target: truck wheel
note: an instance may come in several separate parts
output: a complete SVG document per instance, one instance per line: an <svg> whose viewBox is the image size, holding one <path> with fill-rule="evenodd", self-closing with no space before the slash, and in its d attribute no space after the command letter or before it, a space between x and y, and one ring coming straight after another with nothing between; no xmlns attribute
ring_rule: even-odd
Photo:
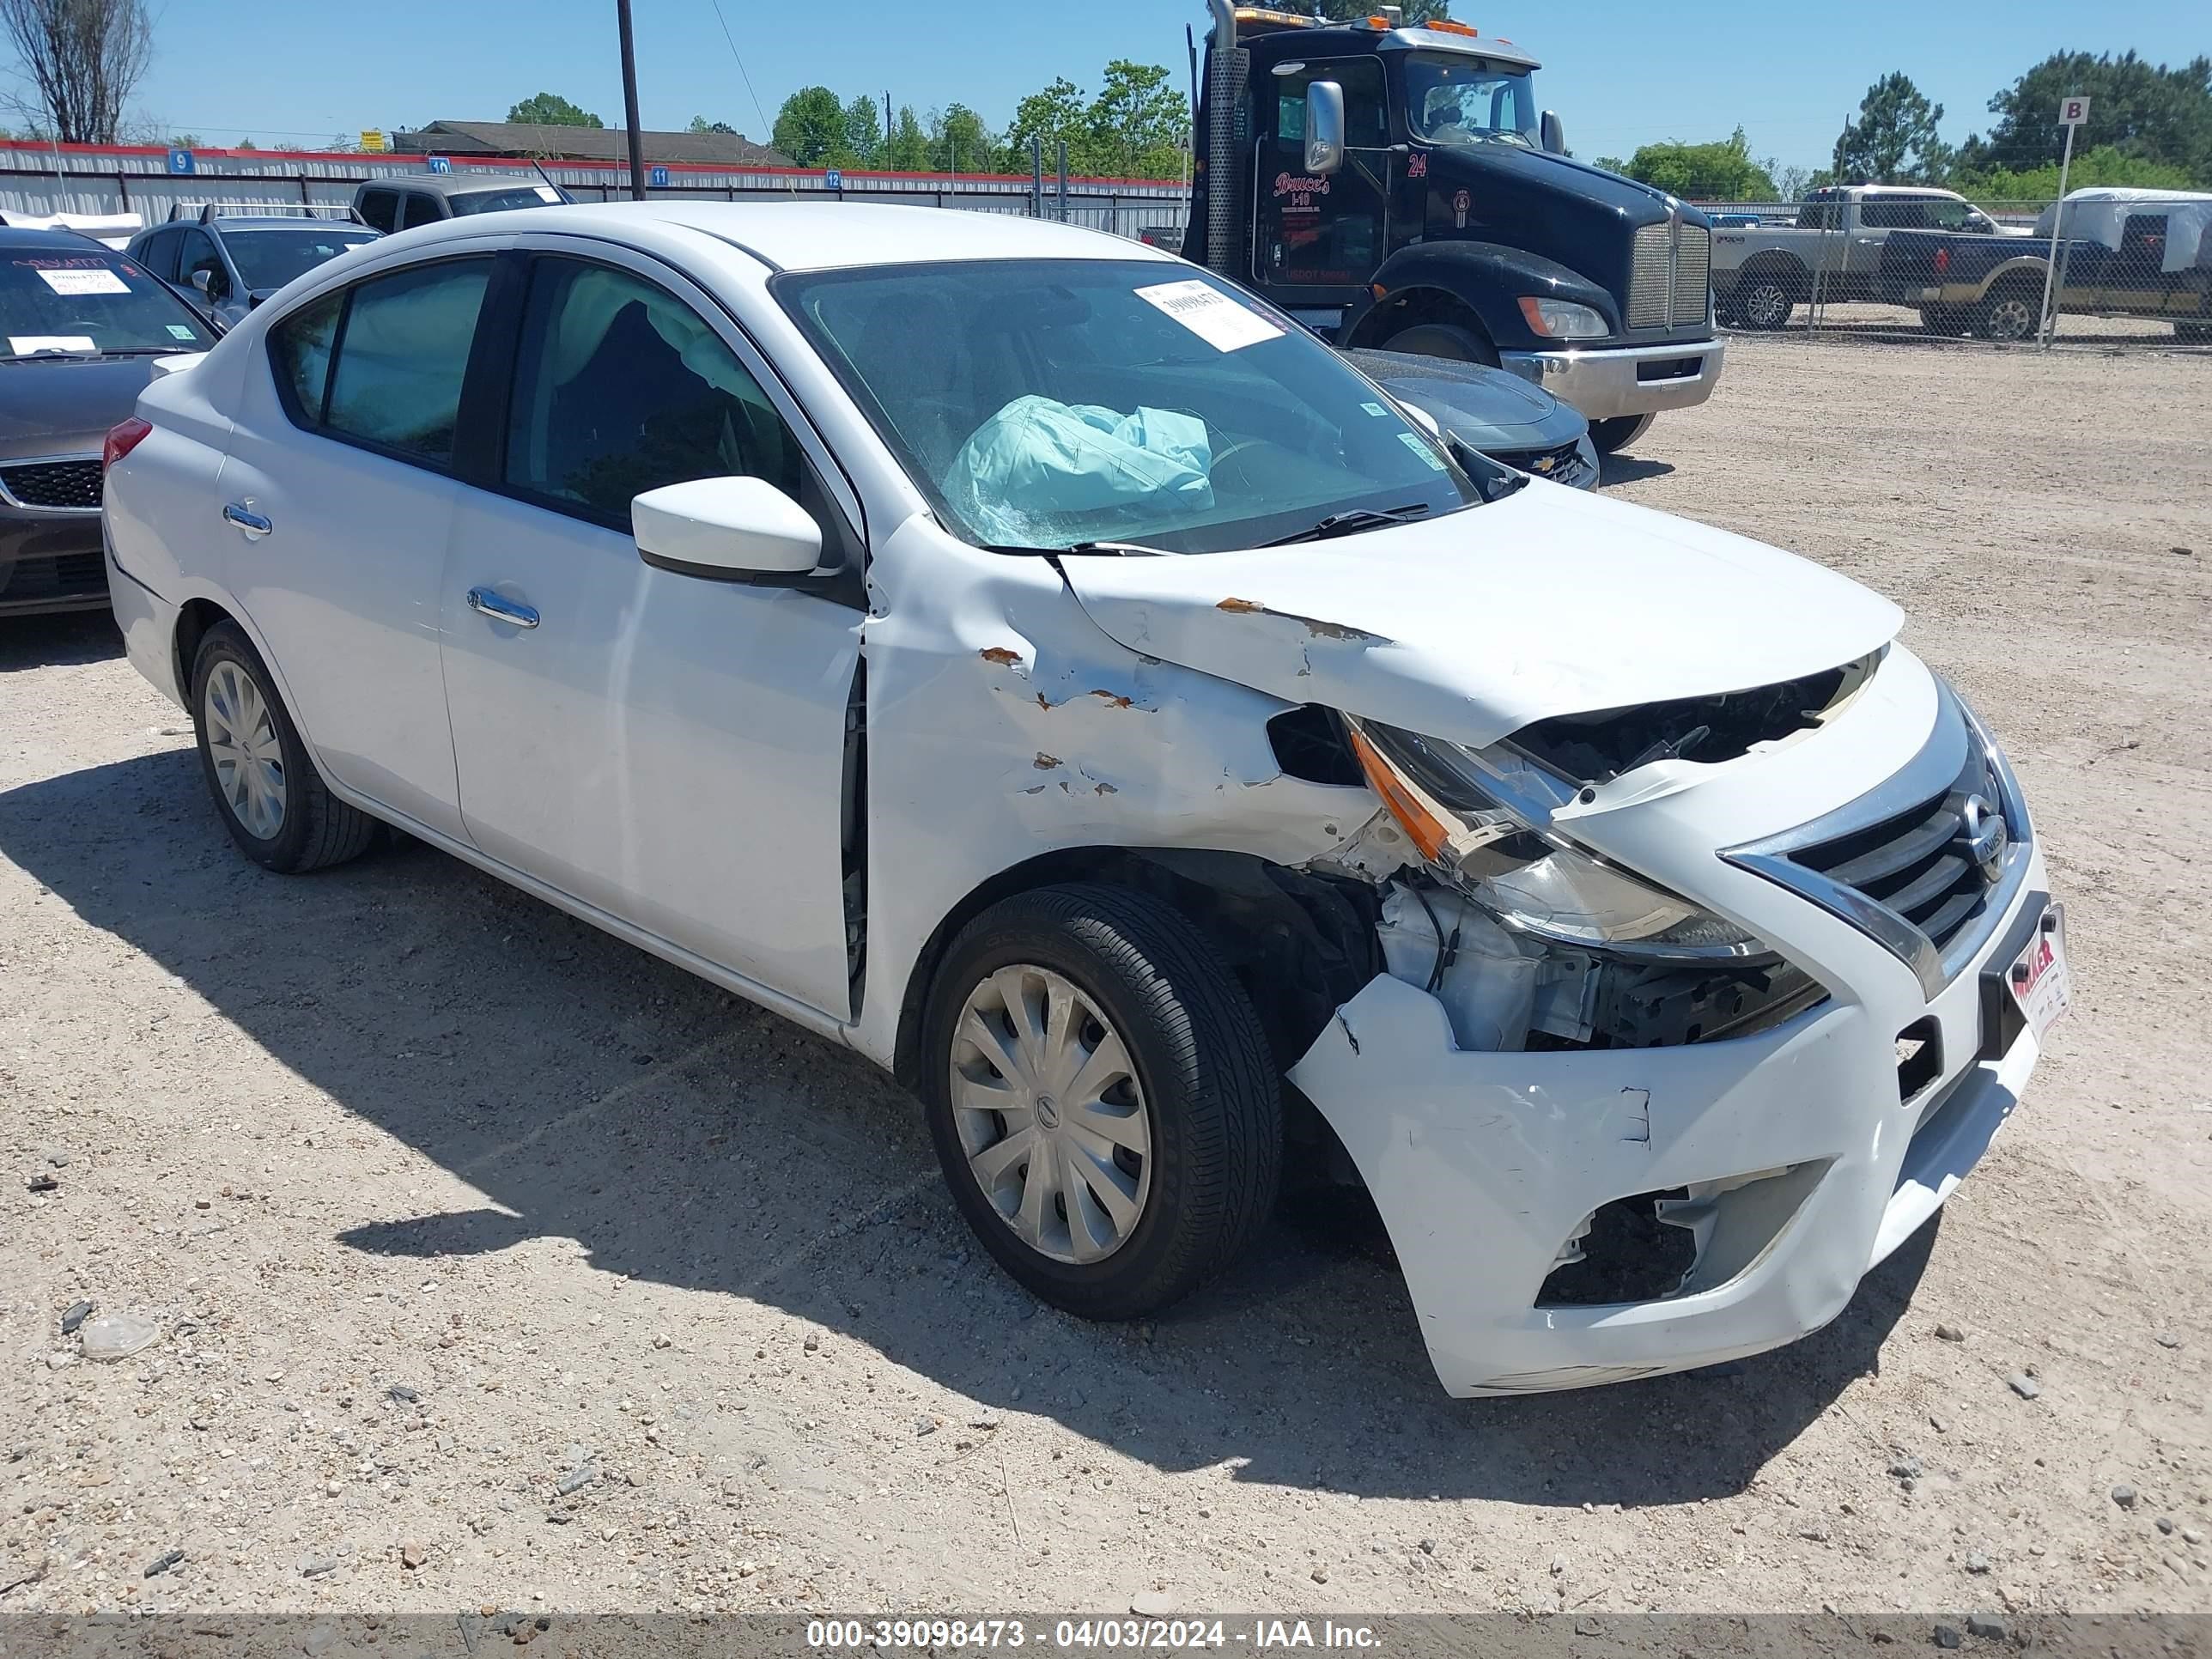
<svg viewBox="0 0 2212 1659"><path fill-rule="evenodd" d="M1138 1318L1177 1300L1237 1256L1269 1217L1279 1186L1283 1141L1280 1087L1262 1024L1248 995L1194 923L1158 898L1132 889L1087 883L1038 889L1005 899L969 923L951 945L931 990L923 1035L926 1116L954 1200L991 1255L1036 1297L1082 1318Z"/></svg>
<svg viewBox="0 0 2212 1659"><path fill-rule="evenodd" d="M2033 294L2022 285L1997 289L1984 300L1974 318L1975 332L1991 341L2014 342L2032 337L2038 331L2040 293Z"/></svg>
<svg viewBox="0 0 2212 1659"><path fill-rule="evenodd" d="M1424 323L1407 327L1388 339L1380 349L1391 352L1431 356L1454 361L1498 367L1500 362L1495 346L1479 332L1460 325L1446 323Z"/></svg>
<svg viewBox="0 0 2212 1659"><path fill-rule="evenodd" d="M1949 305L1921 307L1919 313L1922 327L1925 332L1949 337L1957 337L1971 332L1972 320L1963 307Z"/></svg>
<svg viewBox="0 0 2212 1659"><path fill-rule="evenodd" d="M1735 290L1733 308L1744 327L1762 331L1779 331L1787 325L1796 303L1796 285L1792 277L1778 268L1747 273Z"/></svg>
<svg viewBox="0 0 2212 1659"><path fill-rule="evenodd" d="M2177 321L2174 325L2177 342L2197 344L2212 343L2212 323L2192 321Z"/></svg>
<svg viewBox="0 0 2212 1659"><path fill-rule="evenodd" d="M1601 419L1589 422L1589 434L1593 445L1601 454L1613 454L1623 450L1640 438L1651 424L1656 416L1647 413L1641 415Z"/></svg>

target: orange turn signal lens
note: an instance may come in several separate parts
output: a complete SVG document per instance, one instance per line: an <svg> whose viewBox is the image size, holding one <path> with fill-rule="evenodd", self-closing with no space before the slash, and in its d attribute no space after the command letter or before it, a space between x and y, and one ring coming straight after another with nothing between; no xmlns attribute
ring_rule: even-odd
<svg viewBox="0 0 2212 1659"><path fill-rule="evenodd" d="M1448 841L1448 828L1428 810L1363 734L1355 728L1347 728L1349 741L1369 783L1381 797L1424 858L1434 863Z"/></svg>

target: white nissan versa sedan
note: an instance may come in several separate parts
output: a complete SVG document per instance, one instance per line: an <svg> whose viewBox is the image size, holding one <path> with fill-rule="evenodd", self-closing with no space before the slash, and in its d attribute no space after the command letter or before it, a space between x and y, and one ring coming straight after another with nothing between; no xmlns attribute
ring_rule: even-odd
<svg viewBox="0 0 2212 1659"><path fill-rule="evenodd" d="M1455 1395L1584 1386L1752 1354L1815 1330L1947 1197L2013 1109L2068 991L2063 929L2010 767L1972 711L1896 640L1899 611L1840 575L1729 534L1515 474L1438 438L1279 312L1140 244L1017 218L878 206L669 204L559 207L457 221L378 240L301 277L196 361L155 381L108 441L106 514L116 611L138 669L191 713L208 783L240 848L271 870L304 872L360 854L380 819L870 1056L921 1097L954 1197L994 1257L1036 1296L1080 1316L1123 1319L1166 1305L1231 1260L1262 1224L1286 1170L1358 1172L1388 1224L1437 1373Z"/></svg>

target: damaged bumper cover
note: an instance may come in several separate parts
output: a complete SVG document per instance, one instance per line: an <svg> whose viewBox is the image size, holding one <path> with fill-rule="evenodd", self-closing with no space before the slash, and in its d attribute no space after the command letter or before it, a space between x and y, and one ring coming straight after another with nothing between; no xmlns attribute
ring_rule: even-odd
<svg viewBox="0 0 2212 1659"><path fill-rule="evenodd" d="M1863 1000L1832 1000L1757 1036L1660 1048L1491 1053L1459 1050L1442 1004L1413 985L1382 975L1346 1004L1290 1074L1343 1139L1387 1223L1437 1376L1455 1396L1577 1388L1696 1367L1773 1349L1820 1328L1842 1311L1863 1277L1939 1208L2015 1108L2039 1051L2025 1029L1994 1054L1984 1041L1982 968L2017 944L2024 917L2046 902L2039 852L1976 959L1929 1001L1908 975L1887 975ZM1675 1206L1699 1243L1695 1264L1674 1295L1598 1305L1547 1304L1543 1287L1594 1211L1635 1194L1680 1190ZM1896 1032L1932 1018L1948 1058L1932 1083L1900 1099Z"/></svg>

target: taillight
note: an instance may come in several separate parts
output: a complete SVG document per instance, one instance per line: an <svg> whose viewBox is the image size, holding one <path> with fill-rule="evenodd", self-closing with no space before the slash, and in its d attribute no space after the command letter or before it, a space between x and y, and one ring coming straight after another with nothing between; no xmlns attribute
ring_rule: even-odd
<svg viewBox="0 0 2212 1659"><path fill-rule="evenodd" d="M1950 260L1950 251L1947 248L1939 248L1934 252L1933 267L1936 273L1940 276L1947 271Z"/></svg>
<svg viewBox="0 0 2212 1659"><path fill-rule="evenodd" d="M104 441L101 459L103 475L126 456L154 430L153 424L133 416L113 426L108 432Z"/></svg>

